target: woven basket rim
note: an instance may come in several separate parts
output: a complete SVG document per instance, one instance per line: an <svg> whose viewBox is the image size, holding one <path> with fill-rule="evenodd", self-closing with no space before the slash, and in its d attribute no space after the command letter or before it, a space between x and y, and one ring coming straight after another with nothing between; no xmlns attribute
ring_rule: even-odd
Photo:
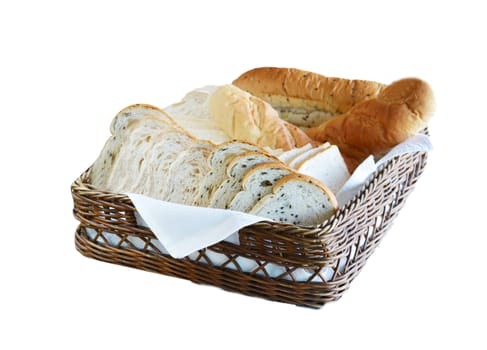
<svg viewBox="0 0 487 350"><path fill-rule="evenodd" d="M377 182L381 180L393 167L400 155L397 155L379 166L377 170L372 173L354 196L345 204L338 208L336 212L322 223L315 225L299 225L287 223L282 223L265 220L255 224L266 224L283 227L298 227L305 230L310 230L308 234L313 234L316 229L322 230L327 227L331 231L341 218L347 215L348 212L365 200L367 193L373 189ZM89 174L92 166L90 166L71 184L71 192L79 192L85 195L94 195L101 199L105 198L108 202L115 200L131 206L135 209L134 204L126 194L120 193L116 193L99 189L89 183ZM418 151L410 154L426 153Z"/></svg>

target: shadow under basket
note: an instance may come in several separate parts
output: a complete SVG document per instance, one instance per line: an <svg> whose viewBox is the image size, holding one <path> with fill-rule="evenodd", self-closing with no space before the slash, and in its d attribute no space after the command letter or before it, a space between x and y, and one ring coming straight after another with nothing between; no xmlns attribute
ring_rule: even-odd
<svg viewBox="0 0 487 350"><path fill-rule="evenodd" d="M164 250L150 229L137 225L135 207L127 196L98 190L89 184L89 169L72 184L71 189L74 202L74 216L80 223L75 234L76 249L85 256L99 260L186 279L196 283L216 286L226 290L276 301L317 308L342 296L390 227L425 167L427 152L417 152L396 157L390 160L374 173L361 190L348 204L340 208L335 215L319 226L308 227L268 222L255 223L238 231L239 245L224 241L201 250L183 259L176 259L163 252Z"/></svg>

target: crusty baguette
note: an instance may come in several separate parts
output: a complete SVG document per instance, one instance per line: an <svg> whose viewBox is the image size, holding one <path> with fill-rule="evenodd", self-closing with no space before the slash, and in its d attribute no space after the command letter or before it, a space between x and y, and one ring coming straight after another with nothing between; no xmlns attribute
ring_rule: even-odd
<svg viewBox="0 0 487 350"><path fill-rule="evenodd" d="M327 141L338 146L347 164L350 173L369 155L380 156L394 146L404 141L425 127L434 109L434 99L432 90L426 82L415 78L406 78L395 82L386 87L377 97L360 103L353 107L347 112L316 127L306 130L307 135L320 142Z"/></svg>
<svg viewBox="0 0 487 350"><path fill-rule="evenodd" d="M244 91L233 85L225 85L216 90L210 97L208 103L210 114L214 117L216 122L230 138L253 143L261 147L268 147L276 149L288 150L297 147L313 142L303 131L296 127L287 123L280 118L278 113L266 102Z"/></svg>
<svg viewBox="0 0 487 350"><path fill-rule="evenodd" d="M270 103L279 113L281 118L298 126L309 127L318 125L334 116L345 112L358 103L377 96L385 86L379 83L362 80L351 80L327 77L314 73L292 68L261 67L245 72L240 77L233 81L234 85Z"/></svg>

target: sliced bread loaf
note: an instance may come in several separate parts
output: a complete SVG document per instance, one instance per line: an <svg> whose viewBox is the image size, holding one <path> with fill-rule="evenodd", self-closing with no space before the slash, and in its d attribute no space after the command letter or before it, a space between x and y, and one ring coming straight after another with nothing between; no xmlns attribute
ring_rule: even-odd
<svg viewBox="0 0 487 350"><path fill-rule="evenodd" d="M258 164L267 163L277 161L277 159L265 153L252 151L254 152L245 152L244 154L233 157L226 167L226 176L225 178L214 192L210 198L209 207L227 209L234 196L242 190L242 180L245 173L254 166Z"/></svg>
<svg viewBox="0 0 487 350"><path fill-rule="evenodd" d="M253 207L250 213L284 223L290 223L298 225L316 225L321 223L334 214L337 208L336 198L331 191L315 180L309 177L298 174L290 174L277 181L273 188L272 193L265 196Z"/></svg>
<svg viewBox="0 0 487 350"><path fill-rule="evenodd" d="M294 172L285 166L280 162L273 162L256 165L246 172L242 180L242 190L237 194L236 194L227 209L245 212L249 212L257 203L262 198L272 192L273 187L278 180L287 175L288 175Z"/></svg>
<svg viewBox="0 0 487 350"><path fill-rule="evenodd" d="M206 207L210 204L210 199L216 189L224 180L226 176L226 168L227 162L235 156L250 151L257 151L261 149L253 144L242 142L233 141L219 145L211 154L208 159L208 164L210 170L202 181L193 202L193 205Z"/></svg>

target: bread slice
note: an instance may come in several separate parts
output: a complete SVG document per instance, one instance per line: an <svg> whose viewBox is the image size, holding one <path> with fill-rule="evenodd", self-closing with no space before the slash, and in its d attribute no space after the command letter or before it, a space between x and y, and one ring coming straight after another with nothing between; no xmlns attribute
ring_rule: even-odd
<svg viewBox="0 0 487 350"><path fill-rule="evenodd" d="M113 136L121 133L128 129L133 123L142 119L146 117L150 117L162 120L170 124L174 124L174 120L167 113L160 109L154 106L146 104L134 104L123 109L118 113L112 121L110 126L110 130Z"/></svg>
<svg viewBox="0 0 487 350"><path fill-rule="evenodd" d="M300 165L301 163L317 154L323 150L327 149L330 145L329 143L325 143L317 147L311 149L298 155L289 161L289 166L294 169L297 169Z"/></svg>
<svg viewBox="0 0 487 350"><path fill-rule="evenodd" d="M183 117L179 118L175 118L175 122L195 138L208 141L217 144L221 144L227 142L231 140L227 134L217 125L214 119L203 119L195 117Z"/></svg>
<svg viewBox="0 0 487 350"><path fill-rule="evenodd" d="M212 143L204 141L195 141L189 148L178 155L175 161L171 165L167 177L167 185L164 186L164 191L162 195L163 199L171 202L183 204L191 205L201 182L204 177L209 171L208 158L211 152L215 147Z"/></svg>
<svg viewBox="0 0 487 350"><path fill-rule="evenodd" d="M100 189L106 189L109 177L117 160L120 150L125 143L127 137L131 131L131 126L143 119L145 116L162 122L166 124L171 124L175 125L171 118L167 116L164 112L153 106L144 104L137 104L125 108L118 113L111 122L110 129L112 135L105 144L99 156L91 168L90 175L90 180L92 185Z"/></svg>
<svg viewBox="0 0 487 350"><path fill-rule="evenodd" d="M276 182L283 177L293 173L292 170L286 167L280 162L273 162L256 165L246 172L242 180L242 190L237 194L236 194L227 209L245 212L249 212L256 205L258 201L266 195L271 193Z"/></svg>
<svg viewBox="0 0 487 350"><path fill-rule="evenodd" d="M272 193L265 196L253 207L250 213L283 223L291 223L297 225L317 225L323 222L334 214L337 209L337 202L335 197L331 191L315 180L309 177L298 174L290 174L277 181L273 188Z"/></svg>
<svg viewBox="0 0 487 350"><path fill-rule="evenodd" d="M89 176L91 185L98 189L103 190L107 189L107 182L117 158L121 147L122 147L121 137L117 136L111 136L106 142L102 150L97 158L91 167Z"/></svg>
<svg viewBox="0 0 487 350"><path fill-rule="evenodd" d="M360 80L355 80L327 77L311 72L290 68L262 67L245 72L240 77L233 81L233 84L255 96L259 97L271 104L279 113L281 118L296 125L304 127L310 127L318 125L334 117L347 111L356 104L375 97L386 87L375 82Z"/></svg>
<svg viewBox="0 0 487 350"><path fill-rule="evenodd" d="M267 163L277 161L277 159L267 154L261 152L257 152L247 152L241 155L236 156L228 163L226 171L226 177L214 192L210 198L209 207L227 209L234 196L242 190L242 180L246 172L254 166L258 164Z"/></svg>
<svg viewBox="0 0 487 350"><path fill-rule="evenodd" d="M333 145L328 148L305 160L296 169L301 173L317 179L327 187L335 194L337 193L350 176L343 158L342 157L337 146Z"/></svg>
<svg viewBox="0 0 487 350"><path fill-rule="evenodd" d="M235 141L231 141L220 145L212 152L208 159L208 163L210 170L202 181L199 189L193 201L193 205L206 207L210 204L210 199L217 187L223 182L226 177L226 166L229 160L235 156L250 151L258 151L262 150L258 146L248 143Z"/></svg>
<svg viewBox="0 0 487 350"><path fill-rule="evenodd" d="M142 194L158 199L165 200L164 193L166 187L169 181L169 171L171 166L181 153L185 151L191 147L195 141L192 137L183 132L171 130L173 131L160 133L154 140L150 147L145 152L143 157L145 157L144 166L138 173L134 186L124 185L124 190L132 192Z"/></svg>
<svg viewBox="0 0 487 350"><path fill-rule="evenodd" d="M307 151L311 149L312 147L310 143L307 144L301 147L292 149L284 152L278 156L279 160L287 164L294 158L300 154Z"/></svg>

